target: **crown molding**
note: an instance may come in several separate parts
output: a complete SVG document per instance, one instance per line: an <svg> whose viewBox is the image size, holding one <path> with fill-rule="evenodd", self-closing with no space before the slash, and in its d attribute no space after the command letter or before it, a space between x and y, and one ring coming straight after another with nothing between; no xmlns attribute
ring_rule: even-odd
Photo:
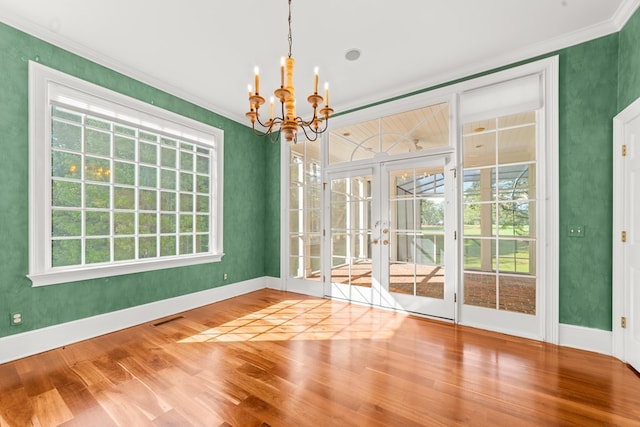
<svg viewBox="0 0 640 427"><path fill-rule="evenodd" d="M640 5L640 0L625 0L621 4L614 14L611 20L617 29L619 32L633 15Z"/></svg>
<svg viewBox="0 0 640 427"><path fill-rule="evenodd" d="M375 96L360 100L356 103L336 106L336 111L343 111L347 113L351 110L365 108L370 105L398 98L416 92L422 92L428 88L466 78L520 62L533 59L540 56L549 55L560 50L615 33L621 30L614 23L612 19L558 37L505 52L486 61L473 63L466 66L451 69L437 75L431 76L427 79L396 87L395 90L379 93ZM635 8L624 7L625 13L629 14L626 19L632 15L640 0L629 0L636 4ZM616 14L620 16L620 8Z"/></svg>
<svg viewBox="0 0 640 427"><path fill-rule="evenodd" d="M84 45L75 42L49 29L18 17L0 13L0 22L4 23L45 42L67 51L145 84L174 96L226 118L244 124L245 116L238 117L221 106L210 103L201 97L178 88L170 82L154 77L113 58L98 52Z"/></svg>

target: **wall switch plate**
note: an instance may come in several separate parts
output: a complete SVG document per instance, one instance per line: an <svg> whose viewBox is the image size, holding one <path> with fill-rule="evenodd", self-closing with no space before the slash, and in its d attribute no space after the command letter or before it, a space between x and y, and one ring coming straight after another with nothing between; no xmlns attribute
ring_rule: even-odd
<svg viewBox="0 0 640 427"><path fill-rule="evenodd" d="M18 312L13 312L15 313L10 313L10 323L12 326L21 325L23 322L22 313Z"/></svg>
<svg viewBox="0 0 640 427"><path fill-rule="evenodd" d="M583 225L568 225L567 230L567 235L570 237L584 237L585 233L585 226Z"/></svg>

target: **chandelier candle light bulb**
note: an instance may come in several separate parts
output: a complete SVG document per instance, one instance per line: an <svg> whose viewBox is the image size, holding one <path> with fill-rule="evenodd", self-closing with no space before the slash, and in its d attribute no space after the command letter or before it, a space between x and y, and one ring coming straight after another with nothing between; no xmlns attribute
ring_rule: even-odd
<svg viewBox="0 0 640 427"><path fill-rule="evenodd" d="M318 92L318 78L319 68L316 66L314 70L314 93L317 94Z"/></svg>
<svg viewBox="0 0 640 427"><path fill-rule="evenodd" d="M260 91L259 90L259 68L257 65L254 69L255 77L255 89L256 95L258 95Z"/></svg>
<svg viewBox="0 0 640 427"><path fill-rule="evenodd" d="M245 116L251 121L253 132L258 135L268 135L273 143L278 140L277 131L281 133L287 142L297 142L297 135L301 129L308 141L315 141L328 127L328 120L333 111L328 102L328 83L325 83L325 94L324 98L318 94L319 68L314 68L313 93L306 98L313 110L313 116L308 121L296 115L296 102L293 75L294 60L291 54L292 46L291 23L291 0L288 0L289 9L288 24L288 38L289 46L288 57L282 57L280 63L280 87L273 92L274 96L269 99L269 119L265 122L261 121L259 110L265 100L260 94L259 67L254 67L255 79L255 93L253 93L251 85L248 86L250 110ZM274 117L274 104L276 97L281 104L280 115ZM256 121L262 127L259 132L256 128Z"/></svg>

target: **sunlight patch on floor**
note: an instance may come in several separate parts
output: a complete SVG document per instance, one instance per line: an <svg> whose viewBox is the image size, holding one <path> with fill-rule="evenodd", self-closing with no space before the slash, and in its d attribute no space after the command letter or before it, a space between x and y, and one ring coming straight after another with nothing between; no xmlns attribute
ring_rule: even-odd
<svg viewBox="0 0 640 427"><path fill-rule="evenodd" d="M400 326L406 315L397 312L390 321L386 312L384 316L379 316L368 307L335 302L328 300L286 300L260 310L253 312L180 340L179 343L259 341L317 340L384 339L390 338Z"/></svg>

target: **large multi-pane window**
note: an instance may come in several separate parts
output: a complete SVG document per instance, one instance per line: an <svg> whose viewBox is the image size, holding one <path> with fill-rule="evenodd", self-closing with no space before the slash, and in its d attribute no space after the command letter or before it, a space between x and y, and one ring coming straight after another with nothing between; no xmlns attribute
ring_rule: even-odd
<svg viewBox="0 0 640 427"><path fill-rule="evenodd" d="M193 130L194 124L184 118L181 124L173 114L169 120L154 107L147 107L148 111L141 111L131 107L123 107L119 98L110 105L104 103L104 94L100 97L66 86L45 83L42 98L32 101L45 103L36 107L40 115L32 117L32 159L34 182L44 187L40 197L32 194L32 259L30 276L35 283L57 281L49 276L59 274L66 280L73 279L72 271L79 271L118 274L131 271L130 265L147 263L147 269L173 266L218 260L221 254L221 241L219 233L219 178L222 135L212 128L213 133L207 135L205 125ZM82 84L67 76L71 84ZM117 266L129 266L118 272ZM39 187L32 187L32 192L37 193ZM41 170L35 168L35 164L42 164Z"/></svg>

